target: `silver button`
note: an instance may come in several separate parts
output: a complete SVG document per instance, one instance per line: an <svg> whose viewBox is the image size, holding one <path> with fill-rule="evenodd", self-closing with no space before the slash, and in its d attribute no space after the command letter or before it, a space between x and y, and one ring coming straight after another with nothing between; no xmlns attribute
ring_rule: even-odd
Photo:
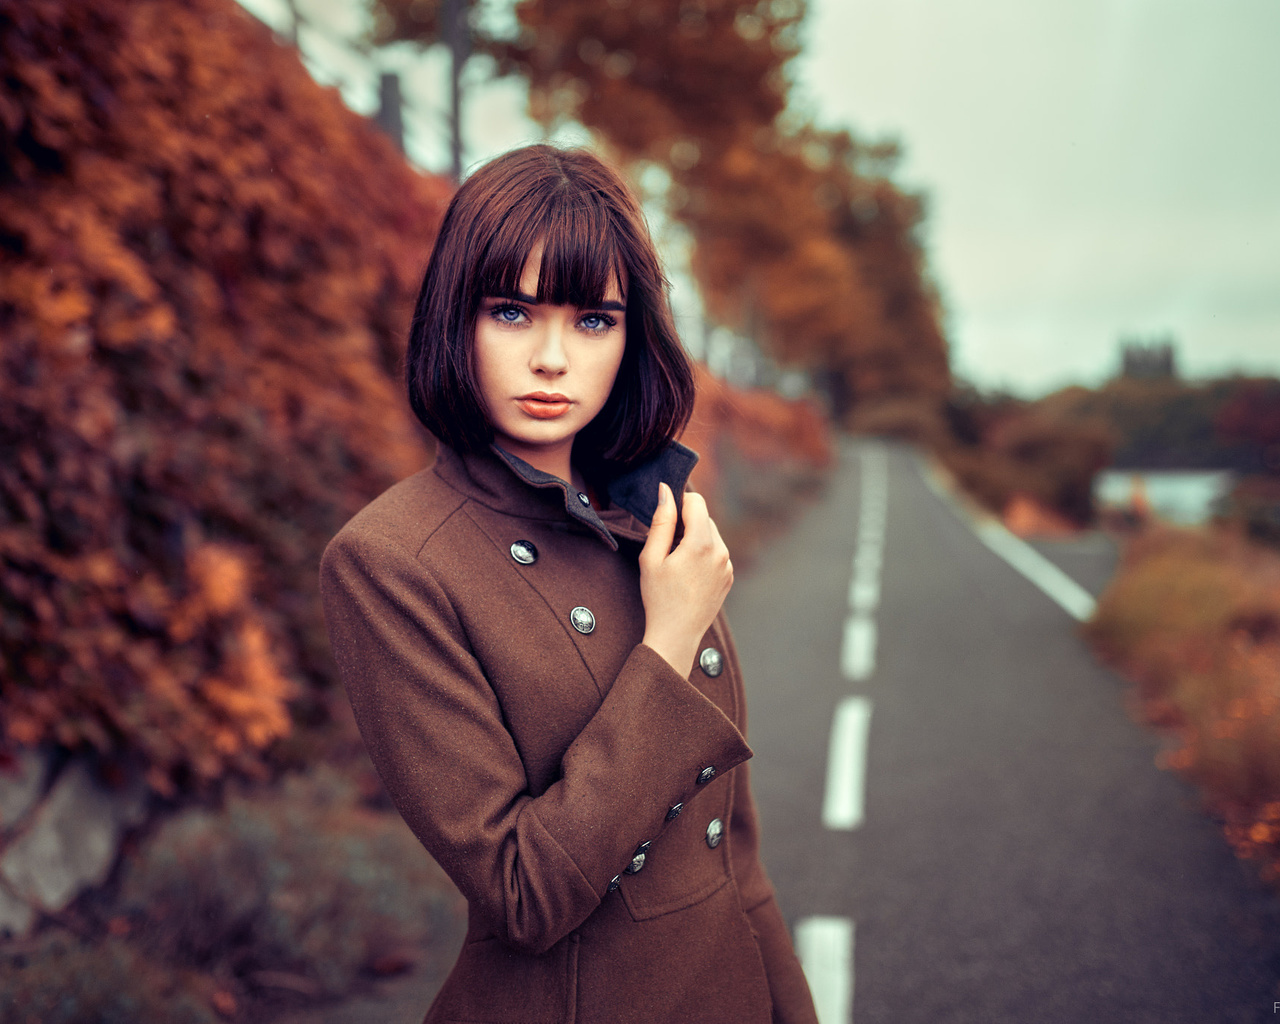
<svg viewBox="0 0 1280 1024"><path fill-rule="evenodd" d="M577 496L580 502L585 506L590 506L590 498L586 493L582 492L578 492Z"/></svg>
<svg viewBox="0 0 1280 1024"><path fill-rule="evenodd" d="M611 893L618 890L620 887L620 875L615 875L608 884L607 891Z"/></svg>
<svg viewBox="0 0 1280 1024"><path fill-rule="evenodd" d="M643 868L646 860L646 852L637 852L633 857L630 863L624 870L626 874L636 874Z"/></svg>
<svg viewBox="0 0 1280 1024"><path fill-rule="evenodd" d="M676 803L675 805L671 806L666 814L666 820L669 821L673 820L680 815L683 809L683 803Z"/></svg>
<svg viewBox="0 0 1280 1024"><path fill-rule="evenodd" d="M596 623L593 613L587 607L579 606L572 609L570 616L573 627L582 634L589 634L594 630Z"/></svg>
<svg viewBox="0 0 1280 1024"><path fill-rule="evenodd" d="M510 545L510 553L514 560L521 564L526 565L532 564L537 560L538 554L536 547L533 543L527 540L517 540Z"/></svg>
<svg viewBox="0 0 1280 1024"><path fill-rule="evenodd" d="M715 776L716 772L715 766L707 766L699 772L696 782L700 785L708 784Z"/></svg>
<svg viewBox="0 0 1280 1024"><path fill-rule="evenodd" d="M724 660L720 652L712 647L704 648L699 657L699 665L707 677L717 677L723 672Z"/></svg>
<svg viewBox="0 0 1280 1024"><path fill-rule="evenodd" d="M706 832L706 841L708 846L713 849L717 847L721 841L724 831L723 823L720 818L715 818L708 824Z"/></svg>

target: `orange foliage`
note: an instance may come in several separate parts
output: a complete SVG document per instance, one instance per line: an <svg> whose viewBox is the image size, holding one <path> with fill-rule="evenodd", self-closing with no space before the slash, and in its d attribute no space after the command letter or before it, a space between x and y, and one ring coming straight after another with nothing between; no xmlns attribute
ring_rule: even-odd
<svg viewBox="0 0 1280 1024"><path fill-rule="evenodd" d="M1142 719L1166 732L1171 742L1159 763L1184 775L1201 789L1211 810L1222 820L1227 838L1241 857L1258 859L1268 880L1280 882L1280 556L1229 531L1194 531L1155 527L1130 542L1120 571L1102 598L1086 633L1100 653L1136 682L1136 707Z"/></svg>
<svg viewBox="0 0 1280 1024"><path fill-rule="evenodd" d="M493 47L504 70L522 72L530 80L530 112L543 123L571 118L602 131L628 157L668 162L676 145L691 156L704 142L733 135L740 125L768 125L785 108L787 88L783 67L799 50L798 28L806 9L803 0L647 0L601 3L590 0L519 0L515 9L522 30L515 43ZM379 6L390 13L405 6L405 0L380 0Z"/></svg>
<svg viewBox="0 0 1280 1024"><path fill-rule="evenodd" d="M411 299L447 195L445 185L412 173L388 141L308 76L297 58L230 0L0 0L0 450L0 701L4 745L48 742L140 757L156 789L262 769L262 750L289 730L288 700L304 715L319 713L314 690L331 676L313 577L327 538L368 499L428 456L394 383Z"/></svg>
<svg viewBox="0 0 1280 1024"><path fill-rule="evenodd" d="M697 365L697 398L693 415L681 441L701 454L692 478L693 486L706 495L720 526L737 532L741 524L732 521L732 510L725 508L728 488L723 478L725 457L744 459L751 467L775 471L790 465L806 466L816 474L828 469L833 459L831 428L824 414L809 400L790 401L769 390L759 389L747 391L736 389L717 379ZM786 499L793 497L788 488Z"/></svg>

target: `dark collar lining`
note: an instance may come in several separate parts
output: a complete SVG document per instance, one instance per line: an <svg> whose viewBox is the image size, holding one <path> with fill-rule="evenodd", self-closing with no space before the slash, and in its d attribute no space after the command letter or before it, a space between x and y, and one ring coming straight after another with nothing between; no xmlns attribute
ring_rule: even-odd
<svg viewBox="0 0 1280 1024"><path fill-rule="evenodd" d="M518 503L525 508L513 508L500 492L507 490L501 483L502 472L494 473L500 465L525 484L550 497L553 492L560 491L556 503L574 521L586 527L614 550L618 548L617 538L593 507L582 503L576 490L565 481L537 469L515 455L493 445L490 450L499 465L488 471L483 464L494 465L488 454L472 457L460 457L442 445L437 461L437 473L447 480L453 476L453 463L458 462L473 485L478 485L486 503L507 512L533 512L524 501ZM656 458L609 481L606 490L611 503L635 518L646 528L651 524L656 505L659 481L667 482L676 497L683 493L690 473L698 461L697 453L676 442L672 442ZM634 532L615 522L613 529L623 536L629 536Z"/></svg>

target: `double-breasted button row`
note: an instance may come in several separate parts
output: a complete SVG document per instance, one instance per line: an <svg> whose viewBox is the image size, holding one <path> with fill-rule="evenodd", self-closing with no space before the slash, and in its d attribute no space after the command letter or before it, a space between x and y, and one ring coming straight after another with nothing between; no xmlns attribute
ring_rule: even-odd
<svg viewBox="0 0 1280 1024"><path fill-rule="evenodd" d="M536 546L530 540L518 539L510 545L510 554L515 561L522 565L532 565L537 561L538 553ZM594 615L586 606L577 606L570 611L570 622L575 629L582 634L589 634L594 630L596 623Z"/></svg>
<svg viewBox="0 0 1280 1024"><path fill-rule="evenodd" d="M630 875L636 874L644 868L651 845L651 841L645 841L637 847L629 863L622 873L614 876L608 883L607 892L612 893L620 888L623 874ZM705 841L709 848L714 849L718 847L725 833L725 827L721 818L713 818L706 828ZM684 805L677 803L668 811L667 821L677 817Z"/></svg>

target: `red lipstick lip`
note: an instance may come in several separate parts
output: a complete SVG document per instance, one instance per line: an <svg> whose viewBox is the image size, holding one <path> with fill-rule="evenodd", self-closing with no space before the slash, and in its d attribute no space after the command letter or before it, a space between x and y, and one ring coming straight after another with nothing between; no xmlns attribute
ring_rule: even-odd
<svg viewBox="0 0 1280 1024"><path fill-rule="evenodd" d="M518 397L517 401L533 401L551 403L567 403L571 400L568 397L558 393L539 392L530 393Z"/></svg>
<svg viewBox="0 0 1280 1024"><path fill-rule="evenodd" d="M553 420L562 417L572 408L573 404L568 398L557 393L534 392L516 399L516 403L525 415L537 420Z"/></svg>

